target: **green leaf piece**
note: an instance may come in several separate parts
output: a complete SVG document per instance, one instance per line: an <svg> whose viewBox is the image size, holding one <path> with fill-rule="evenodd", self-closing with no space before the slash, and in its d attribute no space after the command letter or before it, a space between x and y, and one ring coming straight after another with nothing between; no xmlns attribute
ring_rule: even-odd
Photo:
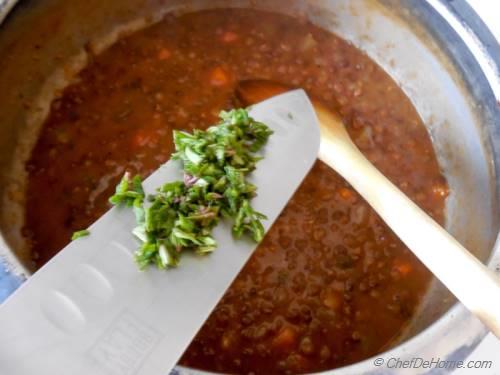
<svg viewBox="0 0 500 375"><path fill-rule="evenodd" d="M135 259L140 269L154 264L160 269L178 266L183 251L191 251L201 255L211 253L218 245L212 235L212 231L222 217L234 220L232 232L236 239L247 233L254 241L261 242L265 233L261 220L266 219L265 215L255 211L251 206L250 201L256 194L257 187L249 183L246 178L256 167L257 162L263 158L257 154L266 143L272 132L266 125L256 121L250 117L244 108L220 113L220 122L204 131L196 130L192 133L174 131L173 137L176 151L171 158L182 161L185 180L166 183L146 199L140 176L131 177L128 173L124 175L110 201L113 205L131 207L135 214L137 226L132 232L141 244L135 255Z"/></svg>
<svg viewBox="0 0 500 375"><path fill-rule="evenodd" d="M72 241L77 239L80 238L85 237L89 235L90 235L90 231L86 230L80 230L75 232L74 232L71 238Z"/></svg>

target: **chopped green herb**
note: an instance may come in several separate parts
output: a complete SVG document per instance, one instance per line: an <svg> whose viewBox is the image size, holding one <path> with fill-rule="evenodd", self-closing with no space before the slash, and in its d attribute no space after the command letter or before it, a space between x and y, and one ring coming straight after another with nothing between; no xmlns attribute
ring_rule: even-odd
<svg viewBox="0 0 500 375"><path fill-rule="evenodd" d="M267 141L272 132L266 125L252 119L244 108L220 113L220 123L204 131L196 130L192 133L174 131L175 152L171 158L183 161L184 181L169 182L158 188L156 193L145 198L140 177L131 178L127 172L116 188L116 192L110 199L111 204L133 207L136 216L137 226L132 233L140 240L141 245L134 256L141 270L150 264L154 264L161 269L178 265L182 252L188 249L202 255L215 251L217 244L212 235L212 230L218 223L221 217L234 219L232 231L236 238L248 233L257 243L264 238L264 229L261 222L266 216L252 209L250 201L256 194L257 188L246 180L246 176L255 169L261 157L256 154Z"/></svg>
<svg viewBox="0 0 500 375"><path fill-rule="evenodd" d="M91 233L87 230L82 230L74 232L71 238L71 240L75 240L82 237L88 236Z"/></svg>

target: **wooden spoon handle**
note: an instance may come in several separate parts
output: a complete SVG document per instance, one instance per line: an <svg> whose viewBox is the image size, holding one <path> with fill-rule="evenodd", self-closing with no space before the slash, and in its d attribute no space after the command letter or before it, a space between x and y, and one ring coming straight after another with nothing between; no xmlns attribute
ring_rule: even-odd
<svg viewBox="0 0 500 375"><path fill-rule="evenodd" d="M319 158L343 176L374 209L394 232L447 288L500 339L500 281L497 275L486 267L438 224L414 203L370 163L353 143L343 128L332 126L330 122L340 121L335 118L326 118L327 114L317 111L321 126L321 141Z"/></svg>

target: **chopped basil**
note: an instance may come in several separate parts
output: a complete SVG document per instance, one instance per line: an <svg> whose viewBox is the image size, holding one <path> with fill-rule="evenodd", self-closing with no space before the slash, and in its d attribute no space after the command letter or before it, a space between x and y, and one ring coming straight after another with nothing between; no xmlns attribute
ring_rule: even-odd
<svg viewBox="0 0 500 375"><path fill-rule="evenodd" d="M71 240L75 240L82 237L88 236L91 233L87 230L80 230L75 232L74 232L71 238Z"/></svg>
<svg viewBox="0 0 500 375"><path fill-rule="evenodd" d="M246 176L256 168L256 164L261 158L255 154L267 141L272 132L266 125L252 119L244 108L220 113L220 123L204 131L196 130L192 133L174 130L174 140L176 151L171 158L183 161L184 181L169 182L158 188L156 193L145 197L140 176L131 177L126 173L116 188L116 192L110 199L111 204L133 207L136 216L137 226L132 232L142 243L134 256L141 270L150 264L155 264L160 269L176 266L183 251L190 250L200 254L206 254L215 250L217 244L212 235L212 231L221 217L232 218L234 222L232 232L236 238L248 233L257 243L261 241L264 235L264 229L261 222L266 216L253 210L249 202L256 194L257 188L246 180Z"/></svg>

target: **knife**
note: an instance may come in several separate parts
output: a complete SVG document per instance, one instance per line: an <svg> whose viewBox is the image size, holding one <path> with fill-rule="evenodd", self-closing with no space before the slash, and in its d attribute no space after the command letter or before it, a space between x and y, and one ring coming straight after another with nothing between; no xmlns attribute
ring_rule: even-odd
<svg viewBox="0 0 500 375"><path fill-rule="evenodd" d="M219 247L207 257L185 253L178 268L159 270L152 267L140 272L133 257L138 244L131 231L136 225L133 213L121 207L114 207L90 227L90 235L72 242L28 280L0 306L0 373L12 375L53 375L57 374L86 375L164 375L177 364L180 357L217 303L258 245L246 238L236 240L232 237L230 223L222 221L213 231ZM266 124L274 131L263 151L264 158L248 179L258 187L258 196L252 200L253 207L269 217L262 222L267 232L315 162L319 150L320 136L316 115L304 91L296 90L270 99L251 108L250 116ZM151 193L164 183L182 179L182 168L178 161L168 161L144 181L145 193Z"/></svg>

